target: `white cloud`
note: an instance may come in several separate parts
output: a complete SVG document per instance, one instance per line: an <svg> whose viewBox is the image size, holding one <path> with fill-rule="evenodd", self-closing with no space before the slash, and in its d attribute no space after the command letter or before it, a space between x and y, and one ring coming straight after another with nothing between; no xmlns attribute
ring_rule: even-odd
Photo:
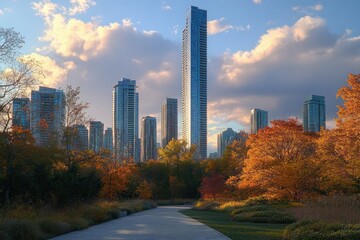
<svg viewBox="0 0 360 240"><path fill-rule="evenodd" d="M2 11L0 8L0 16L4 15L3 9Z"/></svg>
<svg viewBox="0 0 360 240"><path fill-rule="evenodd" d="M262 2L262 0L254 0L252 1L256 4L261 4Z"/></svg>
<svg viewBox="0 0 360 240"><path fill-rule="evenodd" d="M224 32L234 29L240 31L250 30L250 25L244 26L246 27L239 26L237 27L232 25L224 24L224 22L225 18L223 16L222 18L208 21L207 26L208 35L214 35L226 31Z"/></svg>
<svg viewBox="0 0 360 240"><path fill-rule="evenodd" d="M172 10L172 7L168 4L166 2L162 2L161 7L161 9L165 11L169 11Z"/></svg>
<svg viewBox="0 0 360 240"><path fill-rule="evenodd" d="M70 0L71 5L72 5L70 9L69 7L68 13L69 11L69 15L75 15L79 13L83 13L87 11L86 10L92 6L96 5L96 2L92 0Z"/></svg>
<svg viewBox="0 0 360 240"><path fill-rule="evenodd" d="M294 11L299 13L308 15L312 13L311 12L315 11L319 12L317 11L322 11L324 8L325 7L321 4L314 4L316 5L304 6L306 7L299 6L295 6L291 9Z"/></svg>

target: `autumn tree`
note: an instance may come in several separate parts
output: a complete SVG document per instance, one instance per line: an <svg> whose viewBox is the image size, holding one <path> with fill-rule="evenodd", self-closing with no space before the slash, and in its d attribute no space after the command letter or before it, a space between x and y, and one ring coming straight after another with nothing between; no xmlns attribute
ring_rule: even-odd
<svg viewBox="0 0 360 240"><path fill-rule="evenodd" d="M291 118L287 120L275 120L271 122L272 126L250 136L246 144L249 149L248 154L248 158L245 160L243 173L238 187L252 189L254 194L263 194L270 198L282 199L286 199L298 201L315 194L319 185L319 172L317 164L314 160L315 148L315 137L314 135L303 132L302 125L295 119Z"/></svg>
<svg viewBox="0 0 360 240"><path fill-rule="evenodd" d="M327 182L327 190L331 192L341 192L356 193L360 192L360 74L356 75L350 74L347 81L349 85L343 87L338 90L337 97L344 99L344 106L338 106L338 117L336 120L336 128L331 130L326 130L321 133L321 137L318 142L318 153L320 158L324 165L324 175L328 181Z"/></svg>
<svg viewBox="0 0 360 240"><path fill-rule="evenodd" d="M204 177L202 181L201 186L199 190L201 194L202 199L217 199L223 197L226 189L225 180L224 176L219 174L216 174L208 177Z"/></svg>

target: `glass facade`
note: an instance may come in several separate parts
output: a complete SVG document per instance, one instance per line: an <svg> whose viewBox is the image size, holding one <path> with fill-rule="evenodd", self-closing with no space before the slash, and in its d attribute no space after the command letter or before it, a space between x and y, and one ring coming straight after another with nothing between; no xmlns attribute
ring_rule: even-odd
<svg viewBox="0 0 360 240"><path fill-rule="evenodd" d="M178 137L178 104L177 99L170 98L166 98L166 101L162 104L161 109L161 145L162 147L166 147L169 142L173 139L177 139Z"/></svg>
<svg viewBox="0 0 360 240"><path fill-rule="evenodd" d="M111 151L112 153L113 149L113 141L112 128L107 128L105 131L104 136L103 147Z"/></svg>
<svg viewBox="0 0 360 240"><path fill-rule="evenodd" d="M251 112L251 133L254 134L258 132L259 130L268 126L268 112L264 110L258 109L252 109Z"/></svg>
<svg viewBox="0 0 360 240"><path fill-rule="evenodd" d="M156 127L156 117L147 116L142 118L141 125L141 162L145 162L151 159L155 160L156 158L157 160L157 143L156 134L157 136Z"/></svg>
<svg viewBox="0 0 360 240"><path fill-rule="evenodd" d="M124 78L122 78L114 88L113 91L113 134L114 146L115 158L119 160L132 159L136 162L140 161L137 154L139 148L138 143L139 143L138 138L138 99L139 97L136 91L136 81Z"/></svg>
<svg viewBox="0 0 360 240"><path fill-rule="evenodd" d="M319 132L322 128L326 129L326 122L325 101L325 97L323 96L312 95L308 97L307 98L304 104L303 111L303 127L304 131L309 132Z"/></svg>
<svg viewBox="0 0 360 240"><path fill-rule="evenodd" d="M102 122L98 121L91 121L90 124L90 142L89 140L90 149L96 152L99 152L101 148L103 148L104 127L104 125Z"/></svg>
<svg viewBox="0 0 360 240"><path fill-rule="evenodd" d="M182 117L183 139L187 141L188 144L194 144L197 146L197 150L195 154L195 159L206 159L207 155L207 12L196 7L191 6L187 14L185 27L183 31L182 42Z"/></svg>
<svg viewBox="0 0 360 240"><path fill-rule="evenodd" d="M65 95L63 91L51 88L43 87L39 87L39 91L34 90L31 92L30 115L30 125L31 131L35 139L37 144L41 146L47 146L53 144L60 144L65 123Z"/></svg>
<svg viewBox="0 0 360 240"><path fill-rule="evenodd" d="M25 130L30 130L30 99L28 98L15 98L13 101L13 115L12 124L13 126L20 127Z"/></svg>

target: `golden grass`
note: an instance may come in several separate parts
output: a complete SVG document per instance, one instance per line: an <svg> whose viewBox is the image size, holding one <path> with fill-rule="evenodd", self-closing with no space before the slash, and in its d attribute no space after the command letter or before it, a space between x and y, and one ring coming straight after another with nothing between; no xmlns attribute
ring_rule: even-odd
<svg viewBox="0 0 360 240"><path fill-rule="evenodd" d="M305 203L301 206L287 209L296 216L296 218L303 220L322 220L328 222L335 222L349 224L360 224L360 196L335 196L333 197L324 197L319 199L315 201L310 201Z"/></svg>

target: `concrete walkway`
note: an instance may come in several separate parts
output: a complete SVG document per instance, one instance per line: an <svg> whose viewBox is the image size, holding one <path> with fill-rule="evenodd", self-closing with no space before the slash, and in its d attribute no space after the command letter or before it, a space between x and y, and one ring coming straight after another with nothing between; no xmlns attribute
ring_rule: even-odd
<svg viewBox="0 0 360 240"><path fill-rule="evenodd" d="M121 218L97 225L88 228L84 230L72 232L52 239L55 240L101 240L99 239L106 240L132 239L141 240L160 240L164 239L179 240L203 240L207 239L216 240L228 240L228 238L219 232L193 219L179 213L178 210L189 209L187 206L165 206L150 210L145 211Z"/></svg>

